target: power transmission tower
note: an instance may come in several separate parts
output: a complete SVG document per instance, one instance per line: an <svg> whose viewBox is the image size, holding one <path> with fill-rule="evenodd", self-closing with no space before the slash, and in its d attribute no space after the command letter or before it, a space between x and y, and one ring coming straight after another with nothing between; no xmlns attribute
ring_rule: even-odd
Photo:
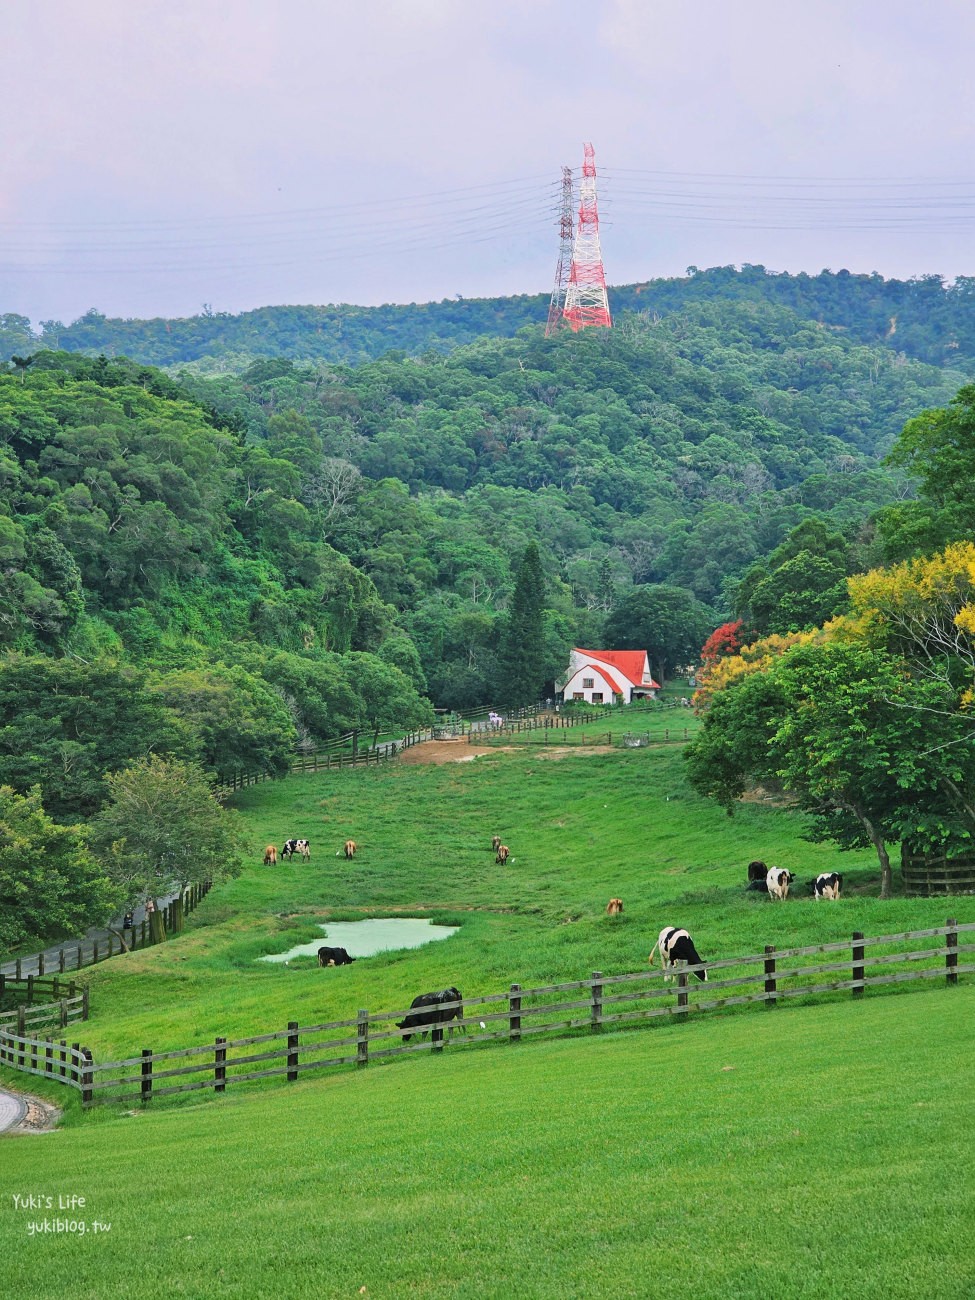
<svg viewBox="0 0 975 1300"><path fill-rule="evenodd" d="M573 254L574 221L573 214L573 185L571 168L562 166L562 191L560 221L560 249L558 263L545 332L545 338L550 337L558 328L562 320L565 303L566 292Z"/></svg>
<svg viewBox="0 0 975 1300"><path fill-rule="evenodd" d="M609 308L605 277L600 248L594 149L591 143L585 143L583 172L580 190L580 204L568 287L566 293L563 317L574 331L590 326L611 327L612 323Z"/></svg>

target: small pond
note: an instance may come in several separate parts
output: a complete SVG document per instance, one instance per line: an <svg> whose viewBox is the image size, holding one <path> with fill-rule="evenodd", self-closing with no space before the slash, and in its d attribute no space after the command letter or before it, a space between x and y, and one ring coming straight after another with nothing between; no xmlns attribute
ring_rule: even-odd
<svg viewBox="0 0 975 1300"><path fill-rule="evenodd" d="M459 927L434 924L431 919L409 918L377 918L354 922L331 922L321 925L323 937L295 947L283 953L263 956L259 960L274 962L283 962L302 955L315 955L325 940L329 946L344 947L352 958L368 957L380 952L419 947L431 942L445 939L456 933Z"/></svg>

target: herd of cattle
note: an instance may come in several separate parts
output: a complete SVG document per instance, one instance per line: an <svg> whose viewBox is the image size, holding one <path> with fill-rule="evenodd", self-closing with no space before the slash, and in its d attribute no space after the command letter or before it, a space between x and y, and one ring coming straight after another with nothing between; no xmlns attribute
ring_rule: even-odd
<svg viewBox="0 0 975 1300"><path fill-rule="evenodd" d="M454 1025L465 1032L462 994L455 986L446 989L424 993L414 998L405 1019L396 1023L406 1043L415 1035L430 1032L433 1042L442 1042L444 1027L451 1033ZM707 971L687 929L664 927L648 958L651 965L659 952L664 980L669 981L674 970L690 967L698 980L707 981ZM748 890L766 893L770 900L785 901L796 878L791 871L756 860L748 864ZM307 839L292 838L286 841L279 854L275 845L267 845L264 855L264 864L269 865L298 856L310 861L310 845ZM809 883L808 890L814 899L835 901L840 898L842 876L835 872L821 872ZM337 967L350 964L356 960L345 948L324 945L317 950L320 967ZM496 834L490 844L497 864L504 865L511 861L509 849ZM616 897L609 899L605 912L610 916L617 916L623 913L623 899ZM358 845L350 838L336 854L350 860L354 858Z"/></svg>
<svg viewBox="0 0 975 1300"><path fill-rule="evenodd" d="M790 886L796 881L793 872L774 866L769 868L763 861L757 860L748 864L748 890L767 893L770 899L783 901L788 897ZM807 891L817 900L824 899L834 901L839 900L842 883L842 876L835 872L823 872L810 882Z"/></svg>

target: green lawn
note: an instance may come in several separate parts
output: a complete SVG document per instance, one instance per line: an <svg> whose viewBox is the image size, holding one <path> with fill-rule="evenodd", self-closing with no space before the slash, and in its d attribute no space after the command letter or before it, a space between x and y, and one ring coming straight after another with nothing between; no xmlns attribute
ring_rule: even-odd
<svg viewBox="0 0 975 1300"><path fill-rule="evenodd" d="M101 1111L53 1136L0 1142L0 1239L6 1295L100 1300L150 1295L268 1297L398 1296L536 1298L692 1295L698 1300L884 1300L931 1296L952 1300L975 1294L971 1032L975 986L694 1022L659 1031L525 1044L475 1054L422 1058L145 1114ZM109 1233L28 1238L28 1223L56 1214L16 1210L11 1193L86 1196L80 1219L112 1223Z"/></svg>
<svg viewBox="0 0 975 1300"><path fill-rule="evenodd" d="M647 1029L418 1055L286 1084L276 1081L162 1102L128 1115L115 1106L82 1113L73 1092L37 1081L36 1091L68 1103L63 1129L47 1137L0 1141L0 1239L6 1243L3 1292L19 1297L173 1295L368 1296L647 1296L675 1287L707 1297L960 1297L975 1294L972 1260L971 1024L975 978L952 989L909 984L900 996L834 997L811 1006L755 1007ZM762 802L746 803L733 818L687 791L676 746L557 757L523 749L435 767L399 764L264 783L237 796L254 854L241 879L213 889L178 940L90 968L92 1020L75 1031L99 1061L244 1035L406 1006L417 991L457 984L465 995L640 970L662 924L686 924L706 959L875 934L975 919L975 899L879 901L876 859L804 842L796 815ZM401 912L459 922L460 932L444 942L321 971L311 959L283 968L254 960L317 935L313 922ZM802 880L836 866L847 878L846 898L834 906L795 896L780 906L743 891L746 865L754 856L792 868ZM112 1220L111 1233L30 1239L13 1193L88 1195L87 1220ZM295 835L311 839L312 862L263 868L262 846ZM496 866L489 839L497 831L513 850L507 867ZM335 854L350 835L362 846L352 864ZM625 899L622 919L603 914L610 895Z"/></svg>

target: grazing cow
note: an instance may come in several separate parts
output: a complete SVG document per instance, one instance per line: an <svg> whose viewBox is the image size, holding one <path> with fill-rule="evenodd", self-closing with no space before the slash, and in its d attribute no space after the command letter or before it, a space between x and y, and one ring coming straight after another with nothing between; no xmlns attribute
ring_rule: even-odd
<svg viewBox="0 0 975 1300"><path fill-rule="evenodd" d="M759 881L764 883L767 875L767 867L765 862L760 860L754 860L748 864L748 882L754 882Z"/></svg>
<svg viewBox="0 0 975 1300"><path fill-rule="evenodd" d="M349 860L353 859L357 850L357 843L352 839L348 839L343 846L343 852L346 859Z"/></svg>
<svg viewBox="0 0 975 1300"><path fill-rule="evenodd" d="M673 970L679 962L688 965L701 965L702 961L688 932L684 929L665 927L661 932L649 958L649 964L654 965L654 955L659 949L665 982L671 978L667 971ZM707 981L706 969L693 972L700 981Z"/></svg>
<svg viewBox="0 0 975 1300"><path fill-rule="evenodd" d="M623 910L623 901L619 898L611 898L608 903L606 909L607 915L613 916L621 914Z"/></svg>
<svg viewBox="0 0 975 1300"><path fill-rule="evenodd" d="M750 881L746 886L746 892L758 892L766 896L768 892L765 874L761 879Z"/></svg>
<svg viewBox="0 0 975 1300"><path fill-rule="evenodd" d="M264 865L276 865L278 858L277 848L273 845L267 845L264 851Z"/></svg>
<svg viewBox="0 0 975 1300"><path fill-rule="evenodd" d="M499 844L497 849L496 862L498 864L506 864L511 850L505 844Z"/></svg>
<svg viewBox="0 0 975 1300"><path fill-rule="evenodd" d="M295 853L298 853L304 860L310 860L310 845L308 839L288 839L281 850L281 858L292 858Z"/></svg>
<svg viewBox="0 0 975 1300"><path fill-rule="evenodd" d="M819 873L813 884L813 893L816 900L823 898L834 901L839 899L842 883L842 876L835 872L829 873Z"/></svg>
<svg viewBox="0 0 975 1300"><path fill-rule="evenodd" d="M501 837L498 835L493 835L491 845L492 851L497 852L501 845Z"/></svg>
<svg viewBox="0 0 975 1300"><path fill-rule="evenodd" d="M411 1031L403 1033L402 1038L406 1043L416 1034L421 1034L430 1029L433 1042L443 1042L443 1025L455 1019L462 1023L459 1027L463 1028L463 1010L461 1006L445 1007L444 1004L462 1002L462 994L455 986L440 991L422 994L413 999L410 1010L403 1021L395 1023L399 1029Z"/></svg>
<svg viewBox="0 0 975 1300"><path fill-rule="evenodd" d="M773 900L784 900L788 897L789 887L795 878L792 872L773 866L768 871L766 878L766 884L769 895Z"/></svg>
<svg viewBox="0 0 975 1300"><path fill-rule="evenodd" d="M321 967L332 966L342 966L353 962L357 959L350 956L344 947L321 946L318 950L318 962Z"/></svg>

